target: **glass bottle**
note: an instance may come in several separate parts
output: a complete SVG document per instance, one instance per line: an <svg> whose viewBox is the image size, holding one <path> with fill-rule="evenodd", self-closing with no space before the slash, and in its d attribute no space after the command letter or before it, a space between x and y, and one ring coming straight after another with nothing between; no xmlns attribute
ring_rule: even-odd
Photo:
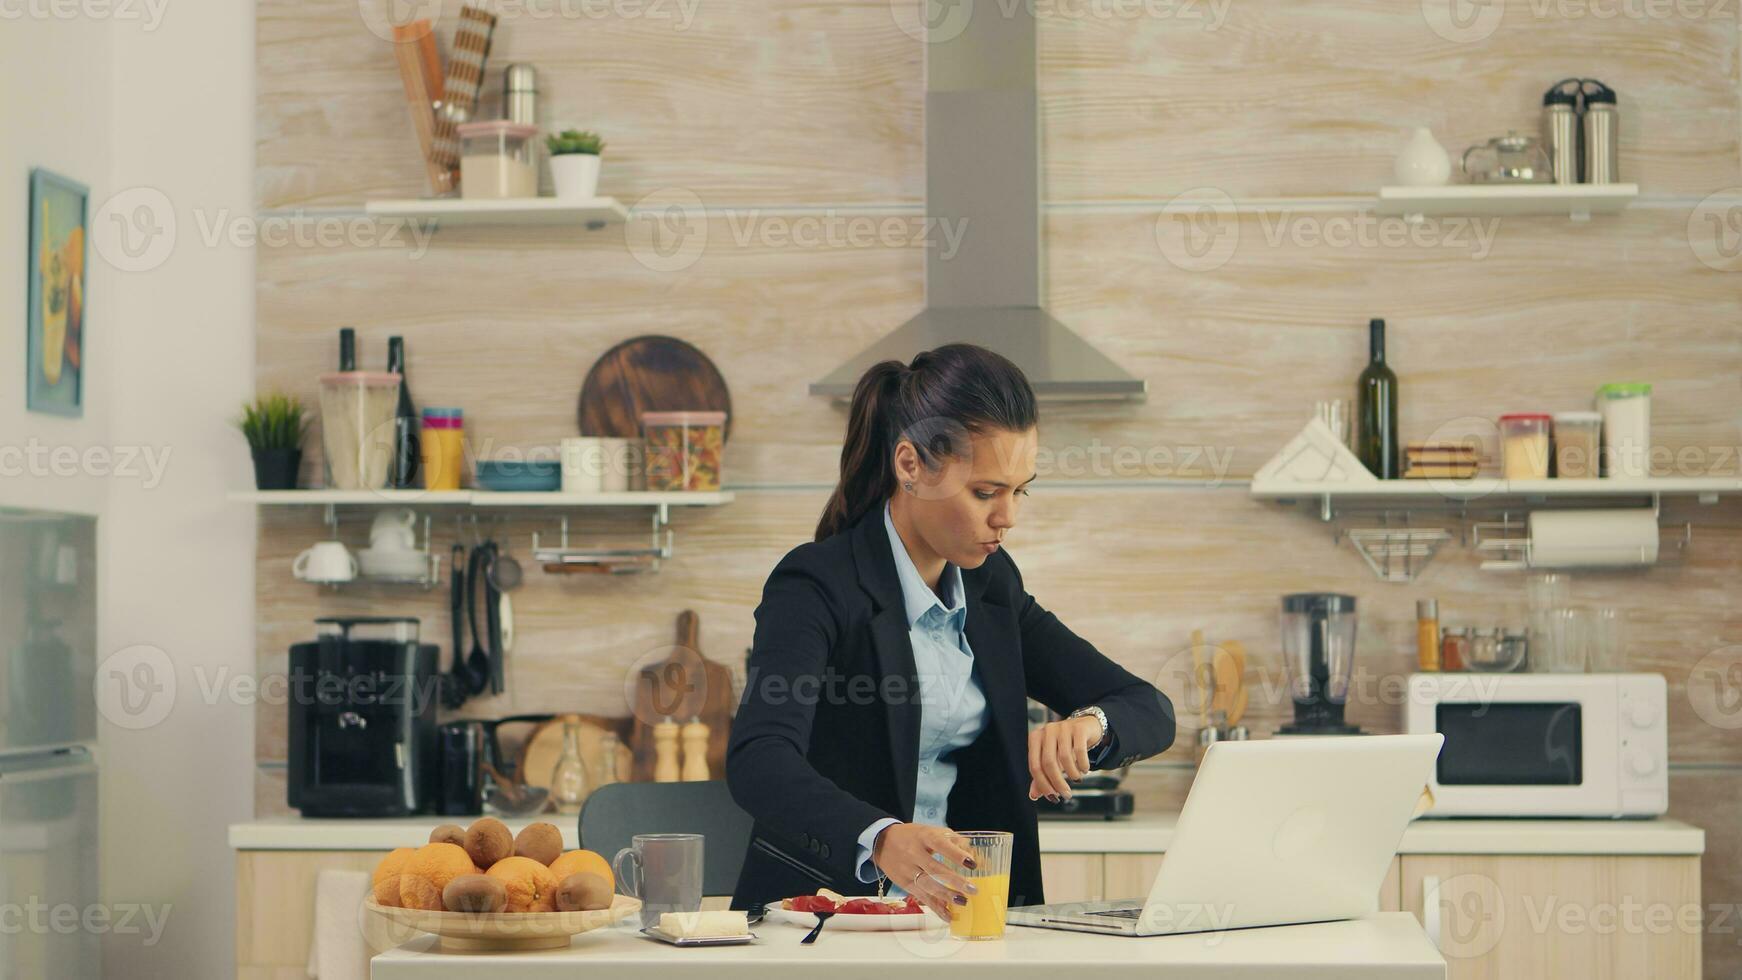
<svg viewBox="0 0 1742 980"><path fill-rule="evenodd" d="M1396 376L1385 362L1384 319L1370 319L1370 362L1358 377L1357 392L1359 425L1357 454L1363 464L1379 479L1397 479L1400 475L1398 429L1398 384Z"/></svg>
<svg viewBox="0 0 1742 980"><path fill-rule="evenodd" d="M1417 601L1418 649L1418 669L1423 672L1436 672L1441 670L1441 650L1437 603L1436 599L1423 599Z"/></svg>
<svg viewBox="0 0 1742 980"><path fill-rule="evenodd" d="M617 763L620 741L616 733L608 732L601 736L600 743L601 760L599 772L597 776L598 787L618 782Z"/></svg>
<svg viewBox="0 0 1742 980"><path fill-rule="evenodd" d="M550 797L558 813L568 815L574 815L580 812L587 790L585 770L581 760L580 739L580 725L575 719L565 719L563 746L562 752L552 772L550 783Z"/></svg>
<svg viewBox="0 0 1742 980"><path fill-rule="evenodd" d="M397 407L395 412L390 481L390 486L399 489L411 489L417 486L420 451L420 423L417 410L410 395L403 338L396 336L389 338L388 372L399 374L401 378Z"/></svg>

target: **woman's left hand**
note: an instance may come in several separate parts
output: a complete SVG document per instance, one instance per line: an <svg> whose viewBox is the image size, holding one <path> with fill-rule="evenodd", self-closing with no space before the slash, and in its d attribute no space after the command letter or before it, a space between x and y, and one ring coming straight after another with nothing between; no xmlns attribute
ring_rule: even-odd
<svg viewBox="0 0 1742 980"><path fill-rule="evenodd" d="M1099 721L1092 717L1079 717L1050 723L1030 731L1028 741L1029 767L1032 779L1029 794L1031 800L1043 797L1069 799L1072 794L1067 780L1078 779L1092 771L1087 753L1101 741L1101 727Z"/></svg>

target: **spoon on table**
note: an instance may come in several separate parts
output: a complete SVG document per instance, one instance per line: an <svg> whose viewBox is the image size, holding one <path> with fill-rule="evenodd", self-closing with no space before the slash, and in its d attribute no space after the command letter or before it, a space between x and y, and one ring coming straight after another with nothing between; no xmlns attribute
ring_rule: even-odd
<svg viewBox="0 0 1742 980"><path fill-rule="evenodd" d="M817 919L816 925L801 941L801 945L809 945L814 943L827 920L836 913L830 911L817 911L812 913Z"/></svg>

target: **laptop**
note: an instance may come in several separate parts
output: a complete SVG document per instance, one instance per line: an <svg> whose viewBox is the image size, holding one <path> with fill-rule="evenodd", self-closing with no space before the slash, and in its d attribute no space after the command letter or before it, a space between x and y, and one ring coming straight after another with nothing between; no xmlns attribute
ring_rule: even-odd
<svg viewBox="0 0 1742 980"><path fill-rule="evenodd" d="M1007 911L1008 924L1119 935L1151 936L1356 918L1376 912L1379 891L1402 836L1431 777L1444 737L1437 734L1311 737L1215 743L1207 750L1147 898L1016 907Z"/></svg>

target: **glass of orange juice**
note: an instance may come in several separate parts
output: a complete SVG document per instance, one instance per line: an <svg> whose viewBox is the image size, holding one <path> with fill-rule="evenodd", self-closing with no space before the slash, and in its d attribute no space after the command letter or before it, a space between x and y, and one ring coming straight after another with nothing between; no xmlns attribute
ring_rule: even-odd
<svg viewBox="0 0 1742 980"><path fill-rule="evenodd" d="M967 895L967 906L955 909L950 924L951 936L967 940L986 940L1003 938L1005 931L1013 835L1004 831L958 831L957 835L973 854L976 867L961 874L978 889L976 893Z"/></svg>

